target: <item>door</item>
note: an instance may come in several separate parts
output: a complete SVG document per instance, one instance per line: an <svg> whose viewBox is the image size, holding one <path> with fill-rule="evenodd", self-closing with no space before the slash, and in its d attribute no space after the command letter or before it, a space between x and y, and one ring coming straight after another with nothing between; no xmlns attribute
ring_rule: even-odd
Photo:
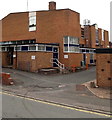
<svg viewBox="0 0 112 120"><path fill-rule="evenodd" d="M94 58L93 54L90 54L90 64L93 63L94 63Z"/></svg>
<svg viewBox="0 0 112 120"><path fill-rule="evenodd" d="M9 60L9 65L13 65L13 57L14 47L10 47L8 48L9 50L9 54L8 52Z"/></svg>
<svg viewBox="0 0 112 120"><path fill-rule="evenodd" d="M84 65L86 65L86 54L83 54L83 57Z"/></svg>
<svg viewBox="0 0 112 120"><path fill-rule="evenodd" d="M53 61L54 63L53 63L53 67L58 67L58 65L57 64L59 63L57 61L56 59L58 59L58 48L56 47L53 48L53 58L54 60ZM56 64L57 63L57 64Z"/></svg>

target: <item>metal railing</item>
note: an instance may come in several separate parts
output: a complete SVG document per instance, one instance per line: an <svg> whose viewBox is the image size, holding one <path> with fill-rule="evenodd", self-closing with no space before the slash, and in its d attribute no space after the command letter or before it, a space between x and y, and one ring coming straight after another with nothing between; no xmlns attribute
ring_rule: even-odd
<svg viewBox="0 0 112 120"><path fill-rule="evenodd" d="M50 62L53 63L55 63L60 69L61 70L65 69L64 63L63 65L60 61L59 63L59 60L55 58L51 58Z"/></svg>

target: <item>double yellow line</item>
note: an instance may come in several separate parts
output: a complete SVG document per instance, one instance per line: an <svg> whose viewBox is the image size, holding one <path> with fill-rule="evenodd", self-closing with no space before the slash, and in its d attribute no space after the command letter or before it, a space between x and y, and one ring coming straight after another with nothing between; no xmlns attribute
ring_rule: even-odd
<svg viewBox="0 0 112 120"><path fill-rule="evenodd" d="M57 104L59 103L54 103L41 100L33 99L35 98L26 97L18 95L15 95L11 93L5 92L0 92L0 94L2 94L12 96L18 97L19 98L23 98L21 99L25 98L24 99L37 102L50 105L54 106L68 109L73 110L79 111L87 113L94 114L102 116L109 117L109 118L112 117L111 115L109 115L98 112L86 110L84 110L80 108L71 107L63 105Z"/></svg>

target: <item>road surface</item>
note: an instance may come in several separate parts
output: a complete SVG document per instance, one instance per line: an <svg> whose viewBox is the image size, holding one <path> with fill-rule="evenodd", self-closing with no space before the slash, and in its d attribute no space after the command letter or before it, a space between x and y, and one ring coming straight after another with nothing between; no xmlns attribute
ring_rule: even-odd
<svg viewBox="0 0 112 120"><path fill-rule="evenodd" d="M109 117L107 116L106 115L93 112L86 111L79 109L77 109L61 105L51 103L37 100L32 99L28 98L26 98L14 95L6 93L1 93L2 95L2 111L3 109L2 117L5 118L105 118Z"/></svg>

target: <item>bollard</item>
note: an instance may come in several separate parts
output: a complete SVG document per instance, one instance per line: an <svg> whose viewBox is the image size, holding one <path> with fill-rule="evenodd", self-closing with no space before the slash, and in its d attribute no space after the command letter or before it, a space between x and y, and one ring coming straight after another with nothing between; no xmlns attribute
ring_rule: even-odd
<svg viewBox="0 0 112 120"><path fill-rule="evenodd" d="M74 65L71 66L72 72L76 72L76 66Z"/></svg>
<svg viewBox="0 0 112 120"><path fill-rule="evenodd" d="M86 64L86 70L88 70L88 64Z"/></svg>

